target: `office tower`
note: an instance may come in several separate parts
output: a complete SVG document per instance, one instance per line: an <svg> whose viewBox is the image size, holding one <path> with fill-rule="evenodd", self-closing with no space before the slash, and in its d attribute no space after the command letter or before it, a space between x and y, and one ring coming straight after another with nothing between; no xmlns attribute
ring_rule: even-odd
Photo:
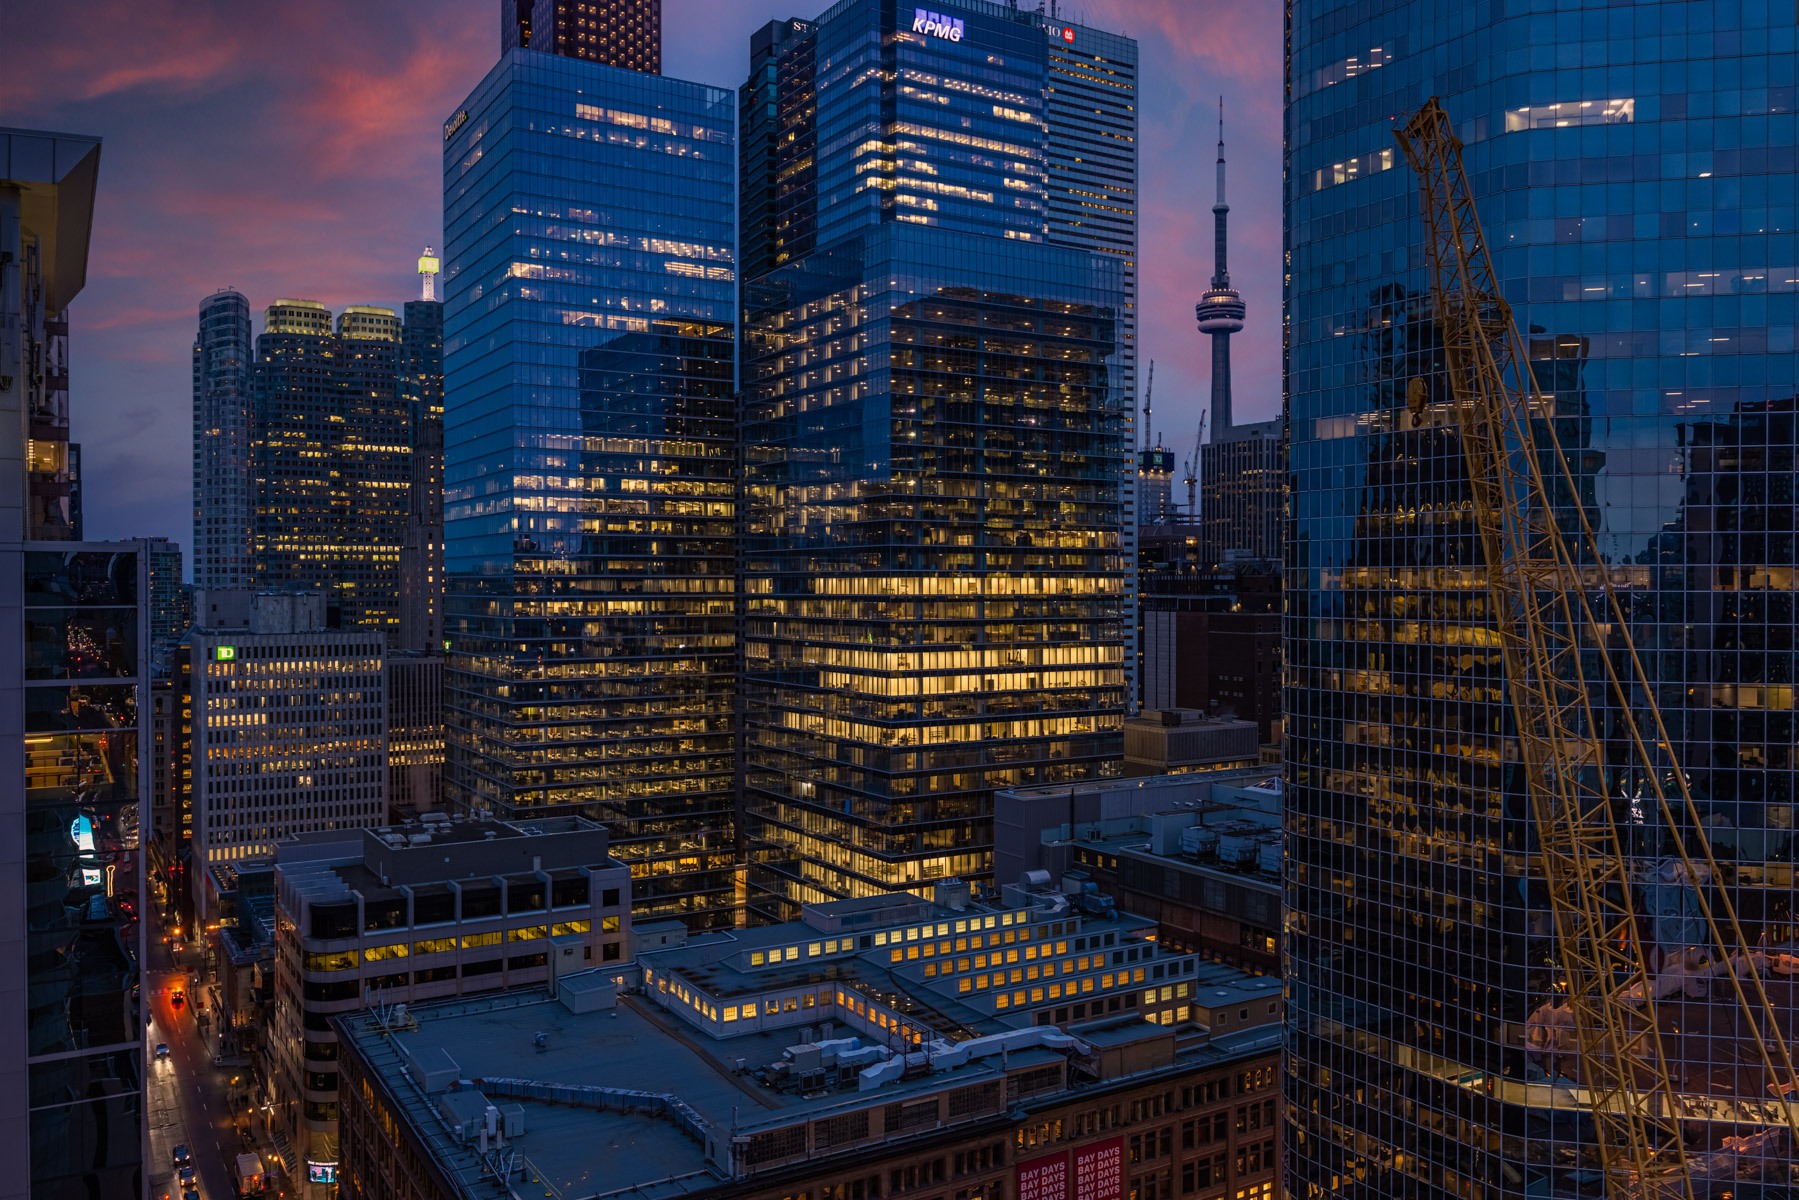
<svg viewBox="0 0 1799 1200"><path fill-rule="evenodd" d="M513 50L528 47L530 43L531 25L534 0L500 0L501 42L501 52L502 56Z"/></svg>
<svg viewBox="0 0 1799 1200"><path fill-rule="evenodd" d="M387 654L388 819L395 823L441 807L444 756L443 663L442 654L400 649Z"/></svg>
<svg viewBox="0 0 1799 1200"><path fill-rule="evenodd" d="M408 488L408 508L400 560L400 607L396 646L412 650L438 652L443 648L443 308L435 297L436 257L428 254L421 261L425 298L405 304L400 351L400 390L412 433Z"/></svg>
<svg viewBox="0 0 1799 1200"><path fill-rule="evenodd" d="M303 1196L317 1200L338 1194L333 1180L338 1168L339 1039L332 1021L369 1008L372 999L389 1006L541 985L562 975L626 963L630 957L629 870L608 854L606 829L578 817L563 817L525 823L441 820L340 833L312 833L284 842L274 853L272 923L281 930L281 950L270 965L273 983L267 1046L274 1126L286 1131L308 1169ZM618 1155L618 1169L640 1179L645 1168L635 1155Z"/></svg>
<svg viewBox="0 0 1799 1200"><path fill-rule="evenodd" d="M501 55L522 48L653 74L661 73L661 0L500 0L502 30Z"/></svg>
<svg viewBox="0 0 1799 1200"><path fill-rule="evenodd" d="M1529 376L1577 476L1568 498L1592 520L1713 845L1731 865L1707 890L1710 904L1728 894L1748 936L1775 965L1792 949L1792 714L1781 691L1792 672L1791 498L1794 288L1787 205L1794 181L1784 78L1796 68L1791 15L1751 6L1699 26L1683 4L1645 3L1608 13L1606 65L1593 74L1564 68L1592 45L1586 25L1498 19L1490 5L1418 2L1382 10L1289 8L1286 213L1290 517L1287 524L1289 713L1289 1194L1410 1197L1572 1195L1597 1166L1577 1054L1555 1052L1556 947L1545 882L1532 854L1530 807L1514 772L1513 719L1502 674L1424 262L1417 184L1394 143L1391 125L1436 93L1455 122L1499 282L1526 345ZM1725 979L1665 1000L1661 1033L1687 1111L1709 1116L1684 1127L1700 1194L1776 1194L1793 1186L1791 1143L1768 1155L1767 1081L1743 1067ZM1623 851L1656 988L1690 941L1699 894L1669 859L1680 835L1622 796ZM1791 975L1766 971L1791 1037ZM1493 42L1461 36L1470 21L1512 31ZM1611 695L1594 694L1597 727L1611 729Z"/></svg>
<svg viewBox="0 0 1799 1200"><path fill-rule="evenodd" d="M1283 421L1277 420L1234 424L1227 429L1214 429L1211 440L1200 448L1200 512L1198 518L1203 560L1210 564L1241 558L1272 561L1280 556L1280 515L1284 476L1281 466Z"/></svg>
<svg viewBox="0 0 1799 1200"><path fill-rule="evenodd" d="M389 308L350 305L338 317L335 331L329 309L309 300L279 300L267 309L255 363L256 586L275 590L318 589L326 594L332 627L363 627L397 637L401 606L401 553L411 508L411 411L399 386L402 323Z"/></svg>
<svg viewBox="0 0 1799 1200"><path fill-rule="evenodd" d="M14 1133L15 1158L0 1184L0 1198L84 1196L100 1200L136 1200L143 1194L146 1135L143 1029L135 1001L145 949L139 918L144 900L142 829L152 775L141 753L150 744L146 617L147 557L142 543L73 543L68 501L68 327L70 306L85 283L100 145L97 138L0 128L0 576L10 581L0 615L13 634L0 644L0 872L8 890L0 932L0 1117Z"/></svg>
<svg viewBox="0 0 1799 1200"><path fill-rule="evenodd" d="M243 295L224 289L202 302L193 354L194 547L194 585L201 589L252 587L255 561L254 393L252 383L254 361L249 304Z"/></svg>
<svg viewBox="0 0 1799 1200"><path fill-rule="evenodd" d="M386 823L387 745L383 641L379 631L326 629L326 597L319 592L265 593L236 591L203 593L203 615L190 635L193 722L197 744L207 749L193 756L191 795L193 885L196 910L202 921L216 914L206 874L210 867L271 854L277 840L296 833L369 827Z"/></svg>
<svg viewBox="0 0 1799 1200"><path fill-rule="evenodd" d="M184 589L181 546L166 538L145 538L144 542L148 552L149 590L147 597L150 625L150 651L157 660L185 634L188 611L191 601Z"/></svg>
<svg viewBox="0 0 1799 1200"><path fill-rule="evenodd" d="M810 172L780 178L782 212L813 207L819 247L745 286L745 816L750 844L749 903L759 916L786 919L808 900L928 887L935 877L989 875L993 788L1091 777L1115 769L1125 699L1121 485L1130 463L1115 405L1124 260L1045 242L1043 107L1049 43L1036 15L989 3L919 15L870 2L839 4L792 42L777 64L777 86L802 93L776 110L813 113L821 149ZM969 138L994 153L968 153Z"/></svg>
<svg viewBox="0 0 1799 1200"><path fill-rule="evenodd" d="M757 278L793 256L784 243L779 204L782 190L777 184L783 162L791 172L802 168L815 140L810 138L801 146L789 145L784 137L779 80L782 58L799 37L812 29L810 22L793 18L768 23L750 37L751 72L739 89L740 239L739 268L744 278ZM794 98L790 87L787 93L791 111Z"/></svg>
<svg viewBox="0 0 1799 1200"><path fill-rule="evenodd" d="M1062 20L1054 11L1043 23L1048 45L1044 99L1047 241L1117 258L1122 266L1124 302L1120 318L1117 386L1129 397L1137 391L1138 113L1138 47L1134 39ZM1126 451L1121 492L1121 553L1129 583L1124 599L1126 629L1134 629L1139 621L1136 570L1139 525L1151 522L1151 514L1168 509L1166 487L1146 496L1134 451L1139 450L1134 406L1126 403L1113 410ZM1125 669L1128 702L1134 706L1138 690L1138 655L1126 654ZM1149 445L1146 435L1140 453L1158 460L1152 467L1174 461L1171 453Z"/></svg>
<svg viewBox="0 0 1799 1200"><path fill-rule="evenodd" d="M728 91L573 59L514 50L486 76L445 126L445 380L446 800L451 809L512 816L574 812L609 824L614 852L634 868L634 912L728 926L734 919L735 418L734 99ZM491 134L516 122L568 129L571 135L525 141ZM512 212L543 214L516 234Z"/></svg>
<svg viewBox="0 0 1799 1200"><path fill-rule="evenodd" d="M193 701L193 679L190 633L166 653L163 664L172 694L170 721L167 727L169 762L168 774L172 809L168 826L169 840L163 845L161 872L166 902L173 911L175 928L193 929L194 912L192 878L192 791L195 757Z"/></svg>

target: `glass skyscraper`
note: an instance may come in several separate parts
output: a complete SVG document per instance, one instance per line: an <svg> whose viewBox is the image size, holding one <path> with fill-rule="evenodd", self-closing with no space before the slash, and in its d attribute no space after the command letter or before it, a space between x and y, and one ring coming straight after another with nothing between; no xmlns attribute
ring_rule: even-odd
<svg viewBox="0 0 1799 1200"><path fill-rule="evenodd" d="M711 926L735 919L733 678L735 667L735 183L734 100L729 91L566 57L510 50L445 123L445 453L447 801L454 807L509 816L574 811L609 823L616 853L633 865L635 911Z"/></svg>
<svg viewBox="0 0 1799 1200"><path fill-rule="evenodd" d="M84 287L101 144L95 138L0 128L0 259L7 281L0 296L0 427L0 545L0 617L12 633L0 641L0 863L8 891L0 925L0 1108L15 1149L1 1194L35 1200L140 1200L146 1189L145 1011L140 994L145 947L140 917L146 904L142 835L150 771L140 753L147 730L149 545L137 542L83 543L58 540L70 527L54 518L67 492L57 485L68 428L67 322L70 304Z"/></svg>
<svg viewBox="0 0 1799 1200"><path fill-rule="evenodd" d="M1045 74L1046 239L1051 243L1081 248L1117 260L1124 295L1118 330L1119 350L1116 386L1132 397L1137 389L1138 113L1138 46L1133 38L1053 18L1043 23L1048 46ZM1129 584L1124 599L1127 628L1138 627L1137 559L1139 523L1144 519L1134 458L1125 471L1121 495L1121 547ZM1119 432L1127 449L1137 448L1136 404L1118 407ZM1138 693L1136 653L1124 662L1128 702L1134 705Z"/></svg>
<svg viewBox="0 0 1799 1200"><path fill-rule="evenodd" d="M776 64L775 111L784 145L816 146L808 158L777 152L776 229L817 231L781 244L793 257L745 287L743 632L748 903L758 916L788 918L807 900L929 887L935 878L991 875L991 792L1000 787L1088 778L1115 770L1124 705L1123 423L1119 347L1125 290L1121 260L1046 241L1046 30L1037 14L980 2L929 12L867 0L845 0L789 39ZM754 216L766 220L767 196L748 192Z"/></svg>
<svg viewBox="0 0 1799 1200"><path fill-rule="evenodd" d="M193 348L194 580L197 589L252 587L255 569L254 396L252 382L254 358L249 303L241 293L223 289L201 303L196 341Z"/></svg>
<svg viewBox="0 0 1799 1200"><path fill-rule="evenodd" d="M442 649L443 533L443 307L440 300L422 299L405 303L399 359L399 389L410 427L408 511L400 554L399 610L396 647L436 654Z"/></svg>
<svg viewBox="0 0 1799 1200"><path fill-rule="evenodd" d="M351 305L338 315L334 333L330 310L311 300L279 300L267 308L255 364L256 585L267 589L324 589L334 616L331 626L374 628L394 640L399 633L401 600L401 553L408 523L414 402L402 392L402 323L390 308Z"/></svg>
<svg viewBox="0 0 1799 1200"><path fill-rule="evenodd" d="M1290 518L1286 529L1289 681L1288 1190L1297 1197L1573 1196L1595 1185L1594 1126L1581 1110L1581 1066L1557 1009L1554 934L1515 751L1497 637L1488 620L1484 572L1427 284L1417 184L1393 140L1394 124L1437 93L1455 122L1498 275L1577 478L1573 496L1593 522L1726 877L1692 882L1671 856L1683 837L1619 795L1651 979L1674 989L1660 1011L1700 1195L1789 1194L1795 1151L1729 1011L1729 987L1680 977L1716 973L1695 943L1698 889L1729 889L1791 1037L1794 976L1794 504L1796 73L1794 3L1641 3L1600 7L1504 0L1419 0L1382 6L1289 0L1286 210ZM1414 419L1406 393L1421 378L1427 403Z"/></svg>

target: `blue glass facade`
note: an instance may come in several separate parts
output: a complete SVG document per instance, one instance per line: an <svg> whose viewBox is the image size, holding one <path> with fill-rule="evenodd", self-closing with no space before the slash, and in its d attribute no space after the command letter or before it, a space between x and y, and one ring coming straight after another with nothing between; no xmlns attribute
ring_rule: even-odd
<svg viewBox="0 0 1799 1200"><path fill-rule="evenodd" d="M618 855L633 864L637 912L728 925L733 910L734 430L735 181L733 96L727 91L589 62L511 50L445 124L445 458L447 799L458 808L505 813L576 811L611 823Z"/></svg>
<svg viewBox="0 0 1799 1200"><path fill-rule="evenodd" d="M883 219L1005 237L1042 241L1045 223L1044 166L1044 90L1048 43L1033 14L986 4L931 7L960 26L955 39L923 21L924 9L890 0L844 0L815 21L817 246L826 246Z"/></svg>
<svg viewBox="0 0 1799 1200"><path fill-rule="evenodd" d="M744 670L749 904L760 915L785 919L811 899L928 887L935 878L991 875L991 792L1002 787L1073 781L1116 771L1124 704L1124 569L1119 534L1122 446L1112 400L1122 288L1117 266L1079 251L889 223L782 268L746 289Z"/></svg>
<svg viewBox="0 0 1799 1200"><path fill-rule="evenodd" d="M1440 409L1449 396L1429 301L1416 182L1393 140L1393 124L1437 93L1455 122L1497 270L1615 579L1629 597L1636 640L1727 876L1704 886L1729 888L1750 941L1765 949L1770 994L1791 1034L1794 936L1794 461L1796 21L1792 0L1591 4L1562 0L1419 0L1385 5L1289 0L1287 139L1289 830L1288 1188L1293 1196L1571 1196L1592 1183L1594 1129L1578 1108L1580 1066L1555 1009L1556 957L1526 801L1510 763L1508 706L1458 439ZM1745 1063L1723 984L1691 983L1661 1008L1664 1047L1675 1062L1700 1189L1792 1187L1795 1155L1763 1103L1773 1082ZM1670 867L1677 831L1636 810L1625 826L1646 954L1661 987L1680 969L1717 967L1688 957L1697 892ZM1428 387L1423 420L1408 418L1405 393L1417 377Z"/></svg>

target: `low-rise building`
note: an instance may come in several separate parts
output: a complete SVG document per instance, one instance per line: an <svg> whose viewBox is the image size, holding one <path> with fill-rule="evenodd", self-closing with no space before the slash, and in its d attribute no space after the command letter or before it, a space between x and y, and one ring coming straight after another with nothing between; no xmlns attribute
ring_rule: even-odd
<svg viewBox="0 0 1799 1200"><path fill-rule="evenodd" d="M1282 802L1280 780L1263 770L1217 775L1182 775L1098 782L1088 786L1014 789L996 796L996 863L1007 870L1040 871L1059 882L1078 907L1111 904L1155 923L1157 940L1169 948L1193 952L1215 962L1276 975L1280 969Z"/></svg>
<svg viewBox="0 0 1799 1200"><path fill-rule="evenodd" d="M623 969L631 958L629 870L611 857L605 827L573 815L526 821L452 820L441 813L408 825L310 834L282 842L275 852L276 984L267 1069L275 1093L276 1123L308 1168L308 1194L324 1195L337 1166L338 1048L332 1017L374 1006L392 1012L423 1001L544 983L570 970Z"/></svg>
<svg viewBox="0 0 1799 1200"><path fill-rule="evenodd" d="M662 979L692 991L698 969L682 952L732 945L728 938L706 937L646 958L646 995L624 995L576 976L554 996L544 990L408 1009L402 1021L375 1011L340 1017L343 1074L341 1187L344 1200L483 1200L510 1192L519 1195L844 1200L909 1196L996 1200L1015 1197L1272 1197L1277 1156L1277 1025L1233 1031L1189 1021L1166 1025L1120 1011L1052 1027L976 1017L914 1009L896 1030L875 1020L877 1010L892 1016L894 995L875 1008L847 1003L851 975L874 980L893 967L888 953L859 950L849 971L822 948L835 937L816 927L793 964L814 974L812 1005L709 1026ZM994 925L995 934L1069 923L1072 937L1090 938L1077 919L1033 908L1032 920ZM992 911L928 912L933 924L965 922L964 938ZM909 920L878 932L901 932L901 950L924 946L923 921ZM857 947L876 925L851 923L849 937ZM931 1010L938 1002L927 988L915 1002ZM770 954L773 942L733 954Z"/></svg>
<svg viewBox="0 0 1799 1200"><path fill-rule="evenodd" d="M918 1045L967 1037L981 1030L1062 1024L1125 1011L1166 1026L1188 1021L1196 958L1156 944L1153 922L1116 911L1095 922L1076 910L1064 894L1047 888L1048 876L1034 876L1024 885L1007 885L1002 903L984 904L969 900L966 886L952 881L937 886L935 901L897 893L807 905L801 921L746 929L639 956L645 991L712 1037L836 1019L870 1036Z"/></svg>
<svg viewBox="0 0 1799 1200"><path fill-rule="evenodd" d="M1260 731L1255 721L1224 717L1208 717L1203 711L1188 709L1150 709L1128 719L1124 725L1124 750L1123 773L1127 778L1184 773L1226 771L1257 767L1261 760Z"/></svg>

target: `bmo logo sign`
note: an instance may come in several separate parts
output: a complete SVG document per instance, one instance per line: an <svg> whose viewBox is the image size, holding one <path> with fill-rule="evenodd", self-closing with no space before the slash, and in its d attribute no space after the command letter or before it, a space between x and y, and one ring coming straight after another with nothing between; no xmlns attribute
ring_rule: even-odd
<svg viewBox="0 0 1799 1200"><path fill-rule="evenodd" d="M1075 32L1073 28L1064 28L1061 32L1061 38L1065 43L1070 44L1074 43L1075 39Z"/></svg>
<svg viewBox="0 0 1799 1200"><path fill-rule="evenodd" d="M965 28L963 19L950 17L917 7L912 32L943 38L955 42L961 41L964 35Z"/></svg>

